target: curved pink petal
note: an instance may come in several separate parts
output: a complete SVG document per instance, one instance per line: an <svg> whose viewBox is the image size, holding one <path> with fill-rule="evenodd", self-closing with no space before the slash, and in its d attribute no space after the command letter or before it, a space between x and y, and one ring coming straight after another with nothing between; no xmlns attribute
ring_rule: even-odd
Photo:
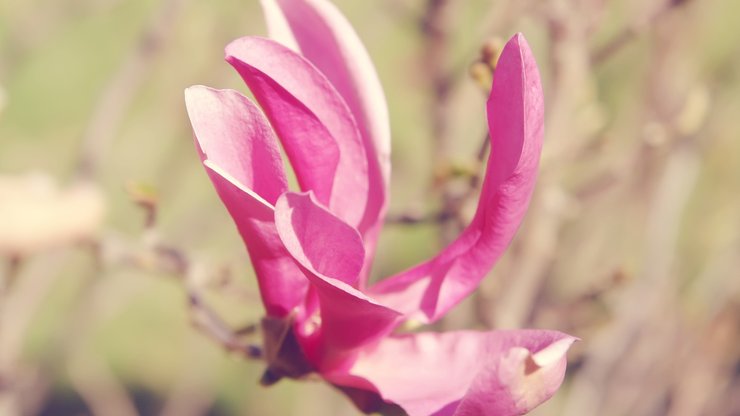
<svg viewBox="0 0 740 416"><path fill-rule="evenodd" d="M310 194L286 193L281 199L281 208L276 215L277 221L283 231L280 234L285 247L300 264L305 264L308 269L317 273L338 279L350 285L354 284L357 279L364 260L364 249L360 235L356 230L341 220L326 209L320 206L312 199ZM289 226L282 227L289 220Z"/></svg>
<svg viewBox="0 0 740 416"><path fill-rule="evenodd" d="M275 0L282 10L298 44L301 53L325 75L344 98L352 111L365 140L367 148L376 150L375 156L385 183L389 180L390 170L390 132L388 110L380 81L367 51L354 29L334 4L325 0ZM276 34L271 31L271 36Z"/></svg>
<svg viewBox="0 0 740 416"><path fill-rule="evenodd" d="M357 279L363 264L364 250L358 232L316 202L310 194L300 194L288 192L279 198L275 210L275 222L280 237L288 251L303 269L317 294L320 306L320 316L301 317L297 331L301 337L305 352L314 365L320 368L341 364L350 350L374 341L389 333L398 323L400 314L376 302L348 284Z"/></svg>
<svg viewBox="0 0 740 416"><path fill-rule="evenodd" d="M405 272L382 281L370 290L384 303L424 321L434 321L474 290L505 250L516 232L525 213L535 185L543 134L543 98L539 75L534 58L526 41L521 34L517 34L505 46L497 66L491 93L487 106L492 149L475 217L459 238L434 258Z"/></svg>
<svg viewBox="0 0 740 416"><path fill-rule="evenodd" d="M187 88L185 94L186 104L200 154L209 175L221 199L234 220L248 250L257 276L262 297L268 316L284 317L304 299L307 290L308 282L285 250L275 230L272 205L287 188L286 180L276 140L268 123L258 108L238 92L227 90L217 90L201 86Z"/></svg>
<svg viewBox="0 0 740 416"><path fill-rule="evenodd" d="M300 50L288 22L279 6L276 2L276 0L260 0L261 5L265 19L270 38L276 41L292 50L300 53Z"/></svg>
<svg viewBox="0 0 740 416"><path fill-rule="evenodd" d="M575 338L556 331L532 330L477 332L468 331L441 333L422 333L389 337L372 348L363 350L349 370L322 373L326 379L338 385L366 391L368 395L364 398L365 410L372 410L384 401L399 405L411 416L433 416L470 415L504 416L524 414L552 396L562 382L566 365L566 353ZM367 399L374 396L375 403Z"/></svg>
<svg viewBox="0 0 740 416"><path fill-rule="evenodd" d="M270 37L282 42L284 38L296 42L301 53L319 69L331 82L347 103L353 114L363 138L367 156L370 185L370 194L363 221L357 229L363 234L368 255L363 278L367 276L374 251L378 233L384 217L387 204L390 172L390 127L387 105L380 81L367 51L351 25L337 8L331 2L324 0L263 0L263 6L269 25ZM284 26L274 22L286 22L294 37L287 38ZM284 21L276 16L276 4L284 13Z"/></svg>
<svg viewBox="0 0 740 416"><path fill-rule="evenodd" d="M201 157L213 161L246 187L252 190L273 205L278 197L288 189L282 161L275 137L270 126L262 113L248 98L233 90L219 90L203 86L193 86L185 90L186 106Z"/></svg>
<svg viewBox="0 0 740 416"><path fill-rule="evenodd" d="M244 37L229 44L226 49L226 59L241 75L262 107L282 142L302 189L314 191L318 199L342 219L355 227L362 220L368 196L367 158L353 117L345 102L326 78L307 60L289 49L271 40L254 37Z"/></svg>

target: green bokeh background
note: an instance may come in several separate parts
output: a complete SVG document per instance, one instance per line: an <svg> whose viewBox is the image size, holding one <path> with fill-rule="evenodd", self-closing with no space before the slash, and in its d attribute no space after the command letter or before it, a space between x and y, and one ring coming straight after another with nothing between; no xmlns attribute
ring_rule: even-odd
<svg viewBox="0 0 740 416"><path fill-rule="evenodd" d="M6 107L0 111L0 174L46 171L64 184L74 180L86 132L112 81L134 61L141 65L104 132L111 138L101 155L98 181L105 195L107 214L102 235L138 245L143 235L143 211L131 201L124 184L132 181L155 186L159 197L158 236L210 266L228 265L248 296L240 298L211 292L212 303L235 324L256 322L262 314L246 255L236 231L212 189L195 153L183 101L183 89L195 83L247 92L237 75L223 60L223 46L239 36L266 33L257 1L49 0L4 0L0 5L0 84L7 96ZM189 323L183 283L170 276L128 267L114 267L98 273L86 248L70 245L25 258L20 278L48 281L48 294L34 316L24 341L22 366L41 373L48 384L40 406L50 415L84 414L73 377L103 367L130 392L142 414L159 414L167 400L182 391L215 415L308 415L355 414L347 400L315 379L305 382L283 381L268 389L256 385L264 365L235 357L195 331ZM720 250L736 250L740 225L740 82L740 3L729 0L697 0L662 23L649 23L618 53L591 71L593 95L603 119L597 141L607 154L594 159L553 156L569 160L544 182L572 189L605 165L621 168L616 161L636 148L652 103L642 94L657 77L672 77L682 87L664 92L667 103L682 101L684 84L708 89L711 103L697 147L702 166L682 218L676 249L680 265L673 269L681 290L680 308L690 320L712 308L693 283ZM336 0L368 47L387 95L393 135L393 173L390 212L433 212L439 205L439 193L431 186L435 171L429 104L435 99L425 81L422 54L425 42L417 24L426 2L415 0L373 2ZM528 2L511 20L497 20L507 1L459 0L451 28L449 66L461 79L450 105L450 125L454 146L447 156L451 163L470 164L485 130L484 97L466 71L487 36L507 37L515 31L524 31L540 64L547 94L553 81L551 38L543 13L563 6L566 14L577 2ZM549 273L546 299L568 303L605 272L594 267L625 269L628 274L641 269L645 203L637 192L626 202L619 193L584 205L559 234L555 264ZM382 235L373 276L387 276L435 253L440 247L435 226L422 225L410 227L389 226ZM641 2L608 1L599 24L585 43L595 50L633 23ZM682 42L675 68L652 75L656 39L669 36ZM448 327L481 325L468 317L471 306L463 305ZM728 267L719 279L718 287L737 288L737 268ZM573 325L545 315L532 323L568 331ZM557 154L558 137L568 133L548 131L545 153ZM538 414L557 414L563 403L555 400ZM589 106L580 104L583 114L570 116L586 125ZM141 47L153 32L161 41ZM588 345L591 326L579 334Z"/></svg>

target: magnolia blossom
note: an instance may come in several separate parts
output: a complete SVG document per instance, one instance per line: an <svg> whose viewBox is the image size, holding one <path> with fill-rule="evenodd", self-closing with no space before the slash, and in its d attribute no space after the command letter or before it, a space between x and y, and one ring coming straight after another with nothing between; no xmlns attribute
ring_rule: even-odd
<svg viewBox="0 0 740 416"><path fill-rule="evenodd" d="M556 331L534 330L427 332L405 333L400 329L405 321L433 323L472 292L508 246L525 214L535 183L543 133L543 97L536 63L522 34L515 35L506 45L499 60L487 109L492 148L475 217L461 235L432 259L372 285L367 280L388 201L390 138L387 107L377 74L359 38L342 14L328 0L262 0L271 38L243 37L226 46L226 61L234 67L250 89L259 106L238 92L195 86L186 89L186 103L200 157L217 192L235 222L251 258L266 311L265 328L268 366L264 382L315 372L347 394L365 413L400 407L410 415L521 415L548 399L562 383L566 365L565 354L575 338ZM290 190L279 146L283 147L301 189Z"/></svg>

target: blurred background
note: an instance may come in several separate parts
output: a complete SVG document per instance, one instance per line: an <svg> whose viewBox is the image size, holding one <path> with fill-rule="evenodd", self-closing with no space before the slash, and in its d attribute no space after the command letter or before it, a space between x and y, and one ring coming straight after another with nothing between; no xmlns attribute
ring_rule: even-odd
<svg viewBox="0 0 740 416"><path fill-rule="evenodd" d="M474 209L486 129L484 103L497 48L516 31L524 32L540 65L546 97L546 137L538 187L525 221L512 246L479 289L434 329L535 327L557 329L582 338L570 352L566 382L553 399L532 413L538 415L740 415L740 3L732 0L391 0L367 2L335 0L368 46L389 100L393 137L392 203L373 272L376 279L396 272L430 256L460 231ZM216 331L197 331L204 326L238 328L258 322L262 312L245 249L198 162L184 108L183 89L192 84L247 90L223 59L223 46L239 36L265 33L257 0L4 0L0 5L0 359L0 415L357 415L343 396L317 380L281 382L267 389L257 385L264 365L247 357ZM259 342L259 335L248 335L237 342Z"/></svg>

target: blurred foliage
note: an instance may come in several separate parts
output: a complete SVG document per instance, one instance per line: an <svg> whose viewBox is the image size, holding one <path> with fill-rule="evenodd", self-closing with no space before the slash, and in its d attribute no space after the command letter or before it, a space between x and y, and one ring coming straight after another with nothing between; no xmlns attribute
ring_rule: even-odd
<svg viewBox="0 0 740 416"><path fill-rule="evenodd" d="M457 195L446 174L480 169L475 157L486 130L483 93L467 72L487 39L524 31L540 64L547 101L547 133L539 186L525 223L511 248L474 297L460 305L440 327L547 327L572 333L584 339L574 349L564 389L535 414L592 415L740 415L740 334L740 162L740 81L740 3L731 0L653 1L561 0L535 1L451 1L443 69L452 75L449 96L436 96L423 53L428 47L421 24L428 2L417 0L364 2L336 0L365 42L376 65L389 101L393 135L392 217L408 212L424 216L439 211L443 198ZM120 253L173 243L205 270L226 269L228 282L198 281L209 301L234 327L258 321L261 310L243 244L203 173L192 143L181 90L193 83L247 91L223 59L222 47L239 36L265 33L257 1L124 0L6 0L0 3L0 176L42 172L69 186L87 176L103 193L108 215L101 230L88 240L22 256L9 252L0 291L0 411L13 399L27 414L300 415L355 414L348 401L320 382L283 381L268 390L257 385L263 366L226 352L191 327L185 285L144 256L133 261ZM437 224L387 225L381 238L373 276L387 276L435 253L444 242ZM125 189L130 182L157 196L156 227L144 227L145 214ZM447 136L435 130L434 109L443 104Z"/></svg>

